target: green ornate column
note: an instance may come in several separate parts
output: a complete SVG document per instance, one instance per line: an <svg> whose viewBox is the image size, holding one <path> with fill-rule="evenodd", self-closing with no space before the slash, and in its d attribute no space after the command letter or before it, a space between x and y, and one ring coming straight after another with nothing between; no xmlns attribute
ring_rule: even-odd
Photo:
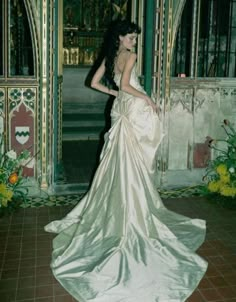
<svg viewBox="0 0 236 302"><path fill-rule="evenodd" d="M146 4L145 11L146 9L145 22L145 40L144 61L144 76L145 74L144 83L144 87L146 91L149 95L151 94L152 86L152 79L153 59L153 50L154 30L154 21L155 5L155 1L149 0L150 1L146 1L145 6Z"/></svg>

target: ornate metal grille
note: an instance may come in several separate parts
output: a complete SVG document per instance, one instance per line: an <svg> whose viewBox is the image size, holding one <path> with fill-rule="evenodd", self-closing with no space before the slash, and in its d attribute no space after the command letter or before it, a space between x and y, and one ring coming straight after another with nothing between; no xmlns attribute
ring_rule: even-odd
<svg viewBox="0 0 236 302"><path fill-rule="evenodd" d="M188 0L186 2L176 40L172 64L172 76L178 76L213 77L236 77L236 71L236 0Z"/></svg>
<svg viewBox="0 0 236 302"><path fill-rule="evenodd" d="M0 46L1 44L0 49L0 76L4 75L3 74L3 51L4 47L3 34L3 10L4 12L3 7L3 1L0 5Z"/></svg>
<svg viewBox="0 0 236 302"><path fill-rule="evenodd" d="M10 60L9 61L9 76L17 76L21 75L30 76L34 74L33 59L33 54L31 36L28 20L25 8L24 2L20 1L9 1L8 5L9 29L9 34L8 32L9 37L8 41L9 45Z"/></svg>
<svg viewBox="0 0 236 302"><path fill-rule="evenodd" d="M9 77L27 76L32 76L35 74L34 65L34 58L30 27L24 1L16 0L5 0L0 2L0 76Z"/></svg>

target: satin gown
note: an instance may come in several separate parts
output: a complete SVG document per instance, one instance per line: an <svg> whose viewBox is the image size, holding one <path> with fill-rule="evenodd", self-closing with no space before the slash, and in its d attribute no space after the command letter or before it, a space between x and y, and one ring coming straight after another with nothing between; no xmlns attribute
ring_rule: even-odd
<svg viewBox="0 0 236 302"><path fill-rule="evenodd" d="M100 158L100 162L89 191L68 215L61 220L52 222L45 227L45 231L58 233L53 242L53 250L51 268L56 278L73 297L80 302L176 302L185 301L195 289L206 271L207 263L194 252L204 242L205 232L205 221L198 219L191 219L168 210L163 204L154 183L155 157L159 145L163 136L161 123L158 116L144 100L120 91L114 102L111 113L112 126L105 136L105 142ZM143 91L136 74L135 67L131 74L130 84L139 90ZM120 75L115 75L115 82L119 88Z"/></svg>

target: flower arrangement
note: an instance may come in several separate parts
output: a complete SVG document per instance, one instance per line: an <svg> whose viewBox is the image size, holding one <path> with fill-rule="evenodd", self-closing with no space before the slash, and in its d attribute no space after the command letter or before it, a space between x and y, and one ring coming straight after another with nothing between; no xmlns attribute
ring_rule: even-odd
<svg viewBox="0 0 236 302"><path fill-rule="evenodd" d="M234 199L236 196L236 132L232 125L228 120L224 120L222 127L223 127L225 131L227 136L225 140L215 140L211 139L209 142L209 147L217 151L219 155L215 159L210 161L208 165L206 174L203 179L207 185L207 191L211 193L216 194L223 198L228 198ZM218 142L222 142L225 148L219 148Z"/></svg>
<svg viewBox="0 0 236 302"><path fill-rule="evenodd" d="M27 187L23 185L26 179L22 174L23 168L31 159L30 151L24 149L18 156L14 150L11 150L4 152L3 140L4 136L0 133L0 213L7 209L10 210L14 208L21 200L25 201L28 191Z"/></svg>

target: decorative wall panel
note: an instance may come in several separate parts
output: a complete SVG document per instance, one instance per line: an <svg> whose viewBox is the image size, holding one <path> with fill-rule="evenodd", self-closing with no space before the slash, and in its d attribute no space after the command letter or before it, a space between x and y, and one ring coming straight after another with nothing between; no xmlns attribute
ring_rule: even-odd
<svg viewBox="0 0 236 302"><path fill-rule="evenodd" d="M14 150L18 153L27 148L31 153L32 157L36 154L37 150L36 145L36 128L35 124L36 118L36 110L37 106L36 101L37 90L36 87L24 88L12 87L8 89L8 114L9 118L8 127L10 141L9 142L9 147ZM24 173L28 176L34 176L35 172L34 159L32 159L31 164L24 169Z"/></svg>
<svg viewBox="0 0 236 302"><path fill-rule="evenodd" d="M170 111L168 117L168 170L177 170L205 168L209 159L211 158L211 153L208 144L210 137L218 139L225 136L224 132L221 126L224 119L228 119L236 123L236 108L235 87L229 86L229 81L221 81L209 82L185 80L185 82L176 80L172 86L170 97Z"/></svg>
<svg viewBox="0 0 236 302"><path fill-rule="evenodd" d="M183 110L185 110L190 113L192 113L193 108L192 107L193 89L188 89L184 88L186 89L175 89L171 90L170 97L170 105L172 110L176 107L180 105L182 106Z"/></svg>
<svg viewBox="0 0 236 302"><path fill-rule="evenodd" d="M172 102L172 108L169 113L168 138L168 169L171 170L177 170L175 169L181 170L189 168L189 158L190 148L192 144L193 122L193 115L191 111L191 99L187 98L189 99L185 100Z"/></svg>

